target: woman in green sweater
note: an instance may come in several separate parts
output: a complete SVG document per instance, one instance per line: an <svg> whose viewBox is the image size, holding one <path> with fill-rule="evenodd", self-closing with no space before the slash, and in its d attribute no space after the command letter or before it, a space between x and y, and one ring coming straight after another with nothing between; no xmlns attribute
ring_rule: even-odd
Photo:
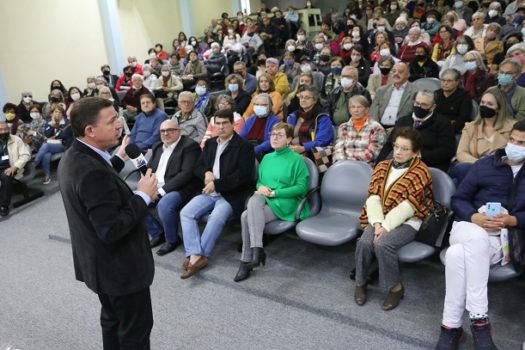
<svg viewBox="0 0 525 350"><path fill-rule="evenodd" d="M239 270L234 279L235 283L248 278L251 270L261 264L265 265L266 256L263 247L262 238L265 224L274 220L295 221L295 213L299 203L305 196L307 192L309 173L302 156L293 151L289 146L293 137L293 127L283 122L274 125L271 132L271 146L276 151L266 155L260 164L258 181L256 186L257 190L248 202L247 208L241 216L242 233L243 243L241 261ZM300 219L309 217L309 207L307 203L301 212Z"/></svg>

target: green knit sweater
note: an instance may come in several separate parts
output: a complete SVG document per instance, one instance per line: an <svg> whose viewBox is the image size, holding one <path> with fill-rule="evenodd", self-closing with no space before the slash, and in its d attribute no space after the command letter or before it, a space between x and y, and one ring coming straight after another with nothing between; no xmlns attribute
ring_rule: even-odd
<svg viewBox="0 0 525 350"><path fill-rule="evenodd" d="M302 156L293 151L288 147L265 155L259 167L259 175L257 185L257 189L263 185L273 190L276 195L271 198L265 197L266 202L276 216L285 221L294 221L295 212L299 203L306 195L308 188L308 183L309 173ZM308 218L310 210L307 202L301 213L300 219Z"/></svg>

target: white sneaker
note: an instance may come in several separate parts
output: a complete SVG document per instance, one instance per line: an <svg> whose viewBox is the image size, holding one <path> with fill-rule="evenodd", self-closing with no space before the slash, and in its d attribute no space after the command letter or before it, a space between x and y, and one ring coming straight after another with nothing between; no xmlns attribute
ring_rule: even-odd
<svg viewBox="0 0 525 350"><path fill-rule="evenodd" d="M50 183L51 181L50 177L48 177L46 176L43 181L43 184L46 185Z"/></svg>

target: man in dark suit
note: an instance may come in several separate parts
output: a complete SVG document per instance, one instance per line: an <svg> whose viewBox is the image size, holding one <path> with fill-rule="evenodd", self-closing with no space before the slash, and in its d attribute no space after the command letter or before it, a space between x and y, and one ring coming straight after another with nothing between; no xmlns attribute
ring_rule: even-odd
<svg viewBox="0 0 525 350"><path fill-rule="evenodd" d="M234 215L241 215L246 197L254 191L253 177L255 160L254 147L233 131L233 112L229 110L220 110L214 113L215 128L218 136L207 140L194 172L204 185L201 194L193 198L181 211L180 216L186 254L186 258L183 264L183 272L180 277L184 279L190 277L208 264L208 259L221 232L228 219ZM198 225L198 221L201 217L211 212L206 225L201 235Z"/></svg>
<svg viewBox="0 0 525 350"><path fill-rule="evenodd" d="M156 210L160 221L150 214L146 219L147 230L151 237L150 244L152 248L159 245L165 241L157 252L159 256L172 252L181 243L178 237L179 211L192 197L198 193L200 182L193 174L196 163L201 153L199 144L187 136L182 135L176 119L162 121L160 132L161 141L152 146L152 155L147 166L152 169L158 179L156 202Z"/></svg>
<svg viewBox="0 0 525 350"><path fill-rule="evenodd" d="M70 230L74 265L76 278L97 294L101 303L101 321L104 349L150 349L149 338L153 322L149 287L153 281L154 265L143 218L148 214L148 205L157 190L157 179L150 169L138 183L135 193L119 177L112 164L119 168L124 163L116 157L112 160L107 150L117 145L122 127L112 102L98 97L89 97L77 101L71 112L71 126L76 139L61 160L58 170L58 178ZM124 152L120 152L119 157L125 157Z"/></svg>

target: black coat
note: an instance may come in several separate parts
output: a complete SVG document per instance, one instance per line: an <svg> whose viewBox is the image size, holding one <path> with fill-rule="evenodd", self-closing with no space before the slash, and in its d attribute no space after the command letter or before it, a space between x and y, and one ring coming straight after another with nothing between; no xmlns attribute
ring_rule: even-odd
<svg viewBox="0 0 525 350"><path fill-rule="evenodd" d="M438 168L446 172L449 167L451 160L454 156L456 152L456 142L454 133L450 124L446 118L434 112L434 115L420 125L417 129L421 134L423 141L421 152L422 160L427 166ZM383 160L391 158L396 131L401 127L413 127L414 123L412 115L408 115L397 120L393 130L390 134L387 142L384 146L379 155L376 164Z"/></svg>
<svg viewBox="0 0 525 350"><path fill-rule="evenodd" d="M154 275L154 265L144 220L148 212L148 207L142 198L134 193L117 174L118 162L114 162L116 169L111 166L98 154L80 141L75 140L70 148L66 151L59 164L58 171L58 179L70 230L76 280L82 281L94 292L117 296L128 295L142 290L151 285Z"/></svg>
<svg viewBox="0 0 525 350"><path fill-rule="evenodd" d="M435 93L436 100L435 98L436 108L434 112L446 117L453 126L454 132L457 134L461 133L464 127L465 123L471 121L472 105L472 100L469 94L462 88L458 88L453 94L448 97L445 97L442 89L438 89Z"/></svg>
<svg viewBox="0 0 525 350"><path fill-rule="evenodd" d="M421 78L428 78L426 77L439 78L439 66L431 59L429 57L421 67L418 62L414 61L410 63L409 68L410 72L409 81L413 82L414 81Z"/></svg>
<svg viewBox="0 0 525 350"><path fill-rule="evenodd" d="M232 207L235 216L240 215L244 209L244 205L245 199L253 193L255 186L254 180L255 176L255 155L253 145L241 138L238 134L234 133L233 137L221 155L220 160L220 178L214 181L216 192L220 193ZM200 179L202 185L207 171L213 171L213 166L218 145L217 140L217 136L206 141L205 146L193 173Z"/></svg>
<svg viewBox="0 0 525 350"><path fill-rule="evenodd" d="M162 188L166 193L178 191L182 198L183 203L188 202L199 191L201 182L193 174L197 161L201 153L201 149L198 143L186 136L182 135L181 138L169 158L165 174L165 183ZM153 173L157 171L158 166L163 150L163 142L158 142L152 146L152 155L148 163L148 167L152 169Z"/></svg>

